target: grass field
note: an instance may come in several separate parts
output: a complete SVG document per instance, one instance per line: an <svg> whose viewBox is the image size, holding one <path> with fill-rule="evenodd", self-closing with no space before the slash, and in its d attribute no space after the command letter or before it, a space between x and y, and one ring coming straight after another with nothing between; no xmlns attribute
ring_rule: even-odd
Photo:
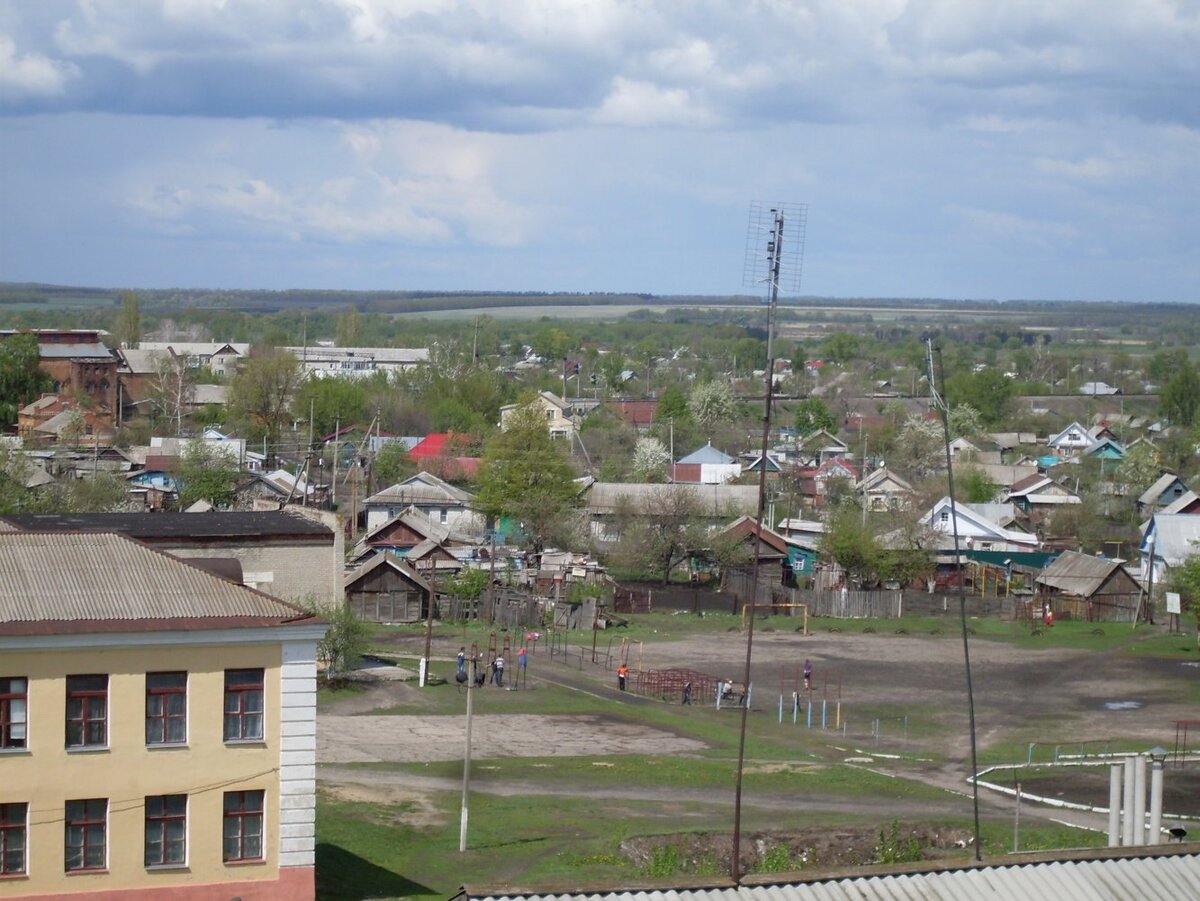
<svg viewBox="0 0 1200 901"><path fill-rule="evenodd" d="M690 752L496 756L484 744L474 747L468 851L458 853L461 762L453 759L342 764L318 778L318 892L323 899L451 897L462 884L591 885L655 878L725 874L738 746L739 712L617 695L611 668L590 665L591 631L572 633L573 663L550 662L545 635L532 656L530 689L504 692L490 687L475 693L475 713L499 722L511 714L625 724L702 743ZM837 652L855 654L862 677L844 667L854 723L849 736L777 722L773 687L764 687L747 722L742 828L765 849L753 868L778 871L828 866L830 836L857 849L836 862L896 859L884 833L920 843L923 855L965 860L971 851L946 845L944 838L971 833L969 791L961 779L965 716L956 687L947 694L938 662L962 659L957 617L906 617L898 621L813 620L809 639L794 632L794 620L759 620L763 655L810 647L827 668ZM972 618L970 642L983 671L994 673L1012 656L1012 684L1037 692L1029 701L984 679L980 689L981 765L1026 761L1044 762L1059 754L1148 748L1144 724L1132 729L1074 699L1093 697L1108 670L1147 674L1128 686L1149 704L1169 710L1200 702L1200 680L1177 677L1196 658L1190 620L1182 636L1129 625L1061 622L1034 635L1029 624ZM702 645L722 650L709 665L728 668L745 644L740 618L726 614L687 615L656 614L634 617L629 627L596 635L601 659L623 640L657 666ZM393 717L401 730L405 714L460 723L466 695L454 681L419 690L404 682L391 691L353 685L320 694L319 709L357 717ZM1031 809L1022 813L1021 850L1091 847L1103 844L1102 833L1057 823ZM372 651L414 671L424 629L418 625L374 628ZM435 628L433 673L449 677L459 645L488 645L487 626L444 625ZM1012 851L1011 815L993 802L982 811L982 847L988 856ZM932 679L939 690L927 696L889 689L889 682ZM1040 676L1067 659L1066 680L1046 694ZM878 744L866 733L875 717L883 724ZM525 643L523 631L511 634L512 648Z"/></svg>

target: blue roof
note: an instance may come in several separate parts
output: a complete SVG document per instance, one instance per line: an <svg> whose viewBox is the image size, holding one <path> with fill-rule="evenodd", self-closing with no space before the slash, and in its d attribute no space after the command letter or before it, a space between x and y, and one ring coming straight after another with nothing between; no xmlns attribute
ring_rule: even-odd
<svg viewBox="0 0 1200 901"><path fill-rule="evenodd" d="M731 464L735 462L734 458L720 451L708 444L678 461L679 464Z"/></svg>

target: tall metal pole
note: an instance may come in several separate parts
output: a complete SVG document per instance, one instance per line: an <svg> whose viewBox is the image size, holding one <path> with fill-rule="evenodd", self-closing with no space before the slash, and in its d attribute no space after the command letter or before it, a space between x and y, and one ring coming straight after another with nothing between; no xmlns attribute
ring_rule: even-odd
<svg viewBox="0 0 1200 901"><path fill-rule="evenodd" d="M766 478L773 390L773 341L774 321L778 300L780 265L783 244L784 210L774 210L774 226L768 247L770 275L769 298L767 316L767 355L765 403L763 421L754 552L754 564L752 569L750 614L748 622L743 684L745 692L741 713L735 793L734 823L731 860L731 878L736 883L740 878L740 853L741 807L747 723L751 677L752 651L760 567L763 523L766 506Z"/></svg>
<svg viewBox="0 0 1200 901"><path fill-rule="evenodd" d="M436 558L430 558L429 590L424 646L424 652L420 668L420 687L425 687L428 683L428 673L430 661L433 613L436 597Z"/></svg>
<svg viewBox="0 0 1200 901"><path fill-rule="evenodd" d="M941 412L947 472L957 588L959 603L968 702L974 825L974 849L976 861L981 861L977 746L975 712L966 615L966 600L960 553L960 542L957 524L948 415L948 405L943 397L938 396L932 368L932 340L927 343L930 354L930 380L936 402ZM945 391L944 365L940 345L937 349L938 380Z"/></svg>
<svg viewBox="0 0 1200 901"><path fill-rule="evenodd" d="M473 691L478 663L476 650L473 644L471 653L470 668L467 683L466 716L465 721L465 741L463 779L460 819L460 835L459 852L465 852L466 848L469 811L469 796L472 741Z"/></svg>

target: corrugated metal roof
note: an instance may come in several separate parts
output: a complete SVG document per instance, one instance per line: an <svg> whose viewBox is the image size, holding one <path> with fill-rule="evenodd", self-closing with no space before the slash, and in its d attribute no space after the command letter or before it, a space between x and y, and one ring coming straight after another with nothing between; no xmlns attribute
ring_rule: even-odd
<svg viewBox="0 0 1200 901"><path fill-rule="evenodd" d="M263 539L280 536L309 536L333 539L333 530L321 523L284 511L208 512L202 516L184 513L133 513L5 514L2 519L24 531L118 532L151 543L178 543L181 538L196 541L207 539Z"/></svg>
<svg viewBox="0 0 1200 901"><path fill-rule="evenodd" d="M623 498L633 505L635 510L645 510L650 505L661 504L675 492L688 492L693 495L703 515L710 516L738 515L756 512L758 499L758 485L746 485L681 483L652 484L648 483L614 483L596 482L590 486L587 496L587 508L593 514L613 513L621 506Z"/></svg>
<svg viewBox="0 0 1200 901"><path fill-rule="evenodd" d="M65 343L63 344L39 344L39 355L41 359L89 359L99 361L116 361L107 347L101 343Z"/></svg>
<svg viewBox="0 0 1200 901"><path fill-rule="evenodd" d="M680 901L900 901L979 901L1034 901L1039 898L1060 901L1178 901L1200 897L1200 855L1194 852L1103 859L1061 860L966 867L944 870L815 879L805 882L686 888L645 888L629 891L571 892L547 894L519 891L511 893L465 888L459 897L473 901Z"/></svg>
<svg viewBox="0 0 1200 901"><path fill-rule="evenodd" d="M301 609L254 590L227 581L121 535L106 533L56 533L0 532L0 634L5 624L86 621L173 620L201 618L255 617L286 621L305 616Z"/></svg>

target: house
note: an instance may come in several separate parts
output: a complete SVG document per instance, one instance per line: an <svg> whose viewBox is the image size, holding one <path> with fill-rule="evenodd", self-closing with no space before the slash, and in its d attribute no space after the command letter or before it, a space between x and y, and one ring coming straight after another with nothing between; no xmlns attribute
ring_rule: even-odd
<svg viewBox="0 0 1200 901"><path fill-rule="evenodd" d="M577 418L573 409L569 403L551 392L543 390L539 392L532 402L539 408L547 423L547 428L552 438L572 438L578 426ZM507 429L509 422L516 411L522 408L525 404L510 404L501 407L499 427L503 430Z"/></svg>
<svg viewBox="0 0 1200 901"><path fill-rule="evenodd" d="M643 433L650 430L654 424L659 402L657 399L643 400L615 399L602 402L603 406L614 413L624 422L636 431Z"/></svg>
<svg viewBox="0 0 1200 901"><path fill-rule="evenodd" d="M351 561L357 563L377 554L384 553L399 557L405 557L419 548L423 554L429 544L447 548L470 544L465 536L455 534L448 527L435 522L414 507L408 507L390 519L367 531L360 539L351 554Z"/></svg>
<svg viewBox="0 0 1200 901"><path fill-rule="evenodd" d="M409 456L426 470L447 481L460 481L473 478L477 471L481 461L478 457L465 454L477 442L474 437L457 433L430 433L412 446L408 452Z"/></svg>
<svg viewBox="0 0 1200 901"><path fill-rule="evenodd" d="M328 495L329 485L311 483L301 474L293 474L282 468L267 472L251 471L247 480L239 485L237 491L239 506L251 506L255 503L265 501L299 505L319 505L325 503Z"/></svg>
<svg viewBox="0 0 1200 901"><path fill-rule="evenodd" d="M1094 442L1087 430L1077 422L1073 422L1068 426L1047 441L1047 446L1057 457L1073 457L1083 452Z"/></svg>
<svg viewBox="0 0 1200 901"><path fill-rule="evenodd" d="M798 453L801 458L810 461L811 466L819 466L831 458L845 457L848 453L848 445L826 430L822 429L808 435L799 442Z"/></svg>
<svg viewBox="0 0 1200 901"><path fill-rule="evenodd" d="M915 492L911 484L895 473L885 467L880 467L857 483L855 490L860 495L862 504L871 511L905 510L910 509Z"/></svg>
<svg viewBox="0 0 1200 901"><path fill-rule="evenodd" d="M1007 500L1015 505L1032 521L1036 522L1061 505L1077 505L1081 503L1079 495L1044 474L1035 474L1020 481L1011 486L1006 495Z"/></svg>
<svg viewBox="0 0 1200 901"><path fill-rule="evenodd" d="M785 518L778 523L776 530L791 541L809 548L818 548L825 531L825 524L820 521L805 520L798 518Z"/></svg>
<svg viewBox="0 0 1200 901"><path fill-rule="evenodd" d="M801 494L808 498L814 507L822 507L827 497L840 485L844 485L847 490L853 490L860 480L859 471L842 457L829 457L817 469L800 470L797 474L801 481Z"/></svg>
<svg viewBox="0 0 1200 901"><path fill-rule="evenodd" d="M1097 437L1093 444L1084 450L1084 455L1094 457L1103 461L1124 459L1125 450L1119 441L1112 437Z"/></svg>
<svg viewBox="0 0 1200 901"><path fill-rule="evenodd" d="M315 898L316 647L326 625L301 608L206 571L114 533L38 533L0 532L0 650L4 727L0 733L4 897L53 898L92 896L124 899Z"/></svg>
<svg viewBox="0 0 1200 901"><path fill-rule="evenodd" d="M1165 514L1200 514L1200 495L1193 491L1189 490L1160 511Z"/></svg>
<svg viewBox="0 0 1200 901"><path fill-rule="evenodd" d="M427 472L420 472L367 498L364 505L367 513L366 528L371 531L410 507L417 509L431 520L447 527L451 530L466 534L482 534L486 526L483 516L470 508L475 496Z"/></svg>
<svg viewBox="0 0 1200 901"><path fill-rule="evenodd" d="M289 511L264 512L152 513L7 514L0 517L0 522L21 531L67 533L117 533L184 560L229 559L237 561L243 572L243 584L291 601L326 601L339 597L344 543L334 515L310 510L305 514Z"/></svg>
<svg viewBox="0 0 1200 901"><path fill-rule="evenodd" d="M93 329L32 329L28 330L0 330L0 340L18 334L32 334L37 340L39 352L39 368L50 376L54 393L85 398L111 417L117 409L118 361L103 339L109 332Z"/></svg>
<svg viewBox="0 0 1200 901"><path fill-rule="evenodd" d="M737 478L741 473L741 466L734 458L715 448L709 443L675 462L671 467L671 477L674 482L708 484L721 484Z"/></svg>
<svg viewBox="0 0 1200 901"><path fill-rule="evenodd" d="M1122 393L1118 387L1111 386L1102 381L1091 381L1082 383L1077 390L1080 395L1091 396L1112 396Z"/></svg>
<svg viewBox="0 0 1200 901"><path fill-rule="evenodd" d="M1200 515L1154 513L1143 535L1139 548L1141 555L1141 576L1144 582L1148 580L1153 567L1153 581L1160 586L1169 580L1172 569L1182 566L1189 557L1200 554Z"/></svg>
<svg viewBox="0 0 1200 901"><path fill-rule="evenodd" d="M216 374L224 376L233 376L241 362L249 356L251 344L239 342L151 341L140 341L137 350L146 353L169 354L176 358L182 358L186 366L193 369L207 368Z"/></svg>
<svg viewBox="0 0 1200 901"><path fill-rule="evenodd" d="M1173 473L1165 472L1138 498L1137 504L1139 513L1145 515L1161 510L1183 497L1189 490L1185 483Z"/></svg>
<svg viewBox="0 0 1200 901"><path fill-rule="evenodd" d="M620 522L623 517L653 516L656 510L694 504L697 517L715 527L739 515L754 515L758 505L758 485L670 483L666 484L593 482L586 488L586 507L592 536L599 542L617 541L620 537Z"/></svg>
<svg viewBox="0 0 1200 901"><path fill-rule="evenodd" d="M973 469L981 472L992 482L996 484L1002 489L1009 488L1020 481L1038 473L1038 467L1036 463L991 464L966 461L954 461L954 475L957 480L967 472Z"/></svg>
<svg viewBox="0 0 1200 901"><path fill-rule="evenodd" d="M727 569L723 574L723 587L745 603L768 603L772 595L772 588L787 583L793 584L787 543L784 537L765 526L760 529L755 517L743 515L720 531L723 536L741 539L747 550L748 561L745 565ZM754 569L758 569L756 600L752 588L755 584Z"/></svg>
<svg viewBox="0 0 1200 901"><path fill-rule="evenodd" d="M1067 550L1057 556L1034 581L1043 588L1043 594L1052 599L1051 606L1055 614L1090 621L1115 621L1130 622L1135 619L1142 591L1141 586L1126 570L1122 561L1116 559L1096 557Z"/></svg>
<svg viewBox="0 0 1200 901"><path fill-rule="evenodd" d="M766 458L766 470L768 479L777 478L783 471L783 467L780 462L780 457L768 451ZM763 455L759 453L742 466L742 474L759 473L763 467Z"/></svg>
<svg viewBox="0 0 1200 901"><path fill-rule="evenodd" d="M1031 551L1037 549L1038 541L1035 536L1001 526L964 504L955 504L952 519L950 497L943 497L919 520L920 525L937 533L937 549L943 553L954 549L953 535L956 524L960 550L1001 551Z"/></svg>
<svg viewBox="0 0 1200 901"><path fill-rule="evenodd" d="M375 554L345 576L343 581L347 607L359 618L368 622L383 623L402 623L423 621L426 617L428 603L432 593L430 581L410 563L391 554Z"/></svg>
<svg viewBox="0 0 1200 901"><path fill-rule="evenodd" d="M305 372L315 377L366 378L377 372L391 373L413 369L428 364L430 356L429 348L339 347L317 347L293 346L284 348L299 359Z"/></svg>

